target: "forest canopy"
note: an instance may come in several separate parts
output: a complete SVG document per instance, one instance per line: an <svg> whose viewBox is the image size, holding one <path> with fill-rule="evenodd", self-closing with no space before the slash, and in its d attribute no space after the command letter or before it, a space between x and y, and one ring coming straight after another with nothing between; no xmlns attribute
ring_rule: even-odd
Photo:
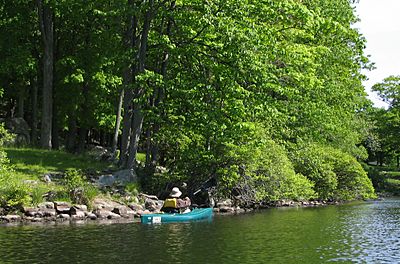
<svg viewBox="0 0 400 264"><path fill-rule="evenodd" d="M367 150L361 145L366 139L367 122L362 113L370 105L363 87L361 70L370 66L364 53L365 39L352 25L357 21L352 4L347 0L246 0L242 1L222 0L209 1L187 0L101 1L55 0L0 0L0 87L3 92L0 108L0 117L5 119L21 117L30 125L30 144L49 149L65 149L70 152L81 153L90 145L103 145L118 155L120 167L138 169L145 166L148 189L154 188L154 168L160 165L168 168L169 174L165 181L184 180L194 185L212 177L217 178L221 194L247 195L250 200L305 199L315 198L334 199L373 198L375 190L359 162L367 158ZM145 165L137 162L137 152L147 153Z"/></svg>

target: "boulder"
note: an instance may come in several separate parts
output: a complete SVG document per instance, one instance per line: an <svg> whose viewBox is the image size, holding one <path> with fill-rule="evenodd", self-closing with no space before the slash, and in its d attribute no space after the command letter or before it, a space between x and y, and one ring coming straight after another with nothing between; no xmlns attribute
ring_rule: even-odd
<svg viewBox="0 0 400 264"><path fill-rule="evenodd" d="M55 208L58 214L70 214L70 208L71 208L70 204L69 204L65 202L54 202Z"/></svg>
<svg viewBox="0 0 400 264"><path fill-rule="evenodd" d="M0 216L0 220L6 221L7 222L16 222L21 220L21 216L17 215L7 215L5 216Z"/></svg>
<svg viewBox="0 0 400 264"><path fill-rule="evenodd" d="M97 218L101 219L105 219L108 218L108 217L111 213L111 211L103 209L96 209L93 213L95 214Z"/></svg>
<svg viewBox="0 0 400 264"><path fill-rule="evenodd" d="M75 205L70 208L70 215L74 215L81 214L82 212L84 215L86 211L87 213L87 206L85 205Z"/></svg>
<svg viewBox="0 0 400 264"><path fill-rule="evenodd" d="M163 201L159 200L156 200L147 198L145 201L145 208L151 211L157 211L161 210L161 209L163 205Z"/></svg>
<svg viewBox="0 0 400 264"><path fill-rule="evenodd" d="M38 208L24 207L23 210L24 214L29 217L35 217L39 210Z"/></svg>
<svg viewBox="0 0 400 264"><path fill-rule="evenodd" d="M112 175L102 175L102 177L101 175L97 181L97 185L100 187L112 187L116 180L114 176Z"/></svg>
<svg viewBox="0 0 400 264"><path fill-rule="evenodd" d="M117 207L112 210L112 212L121 216L125 218L129 218L134 216L135 212L131 209L129 207L123 206L119 206L121 207Z"/></svg>
<svg viewBox="0 0 400 264"><path fill-rule="evenodd" d="M39 204L38 203L37 207L40 208L55 209L55 204L52 202L44 202Z"/></svg>
<svg viewBox="0 0 400 264"><path fill-rule="evenodd" d="M71 218L74 219L84 219L86 216L84 212L82 211L75 211L75 214L71 214Z"/></svg>
<svg viewBox="0 0 400 264"><path fill-rule="evenodd" d="M224 213L233 213L235 212L235 208L226 206L223 206L219 207L219 212Z"/></svg>
<svg viewBox="0 0 400 264"><path fill-rule="evenodd" d="M107 148L100 146L92 146L88 152L87 154L93 157L97 160L107 161L111 161L114 157L112 153Z"/></svg>
<svg viewBox="0 0 400 264"><path fill-rule="evenodd" d="M30 144L30 128L27 122L22 118L18 117L18 118L7 119L5 123L5 127L11 132L16 135L15 142L15 144L20 145L26 145Z"/></svg>
<svg viewBox="0 0 400 264"><path fill-rule="evenodd" d="M49 209L45 208L47 209L41 209L37 212L40 213L45 217L55 217L56 215L56 210L54 209Z"/></svg>
<svg viewBox="0 0 400 264"><path fill-rule="evenodd" d="M131 204L130 204L127 206L133 210L133 211L137 211L142 210L144 209L142 205L133 203Z"/></svg>
<svg viewBox="0 0 400 264"><path fill-rule="evenodd" d="M74 219L81 219L85 218L86 214L85 215L85 211L81 210L76 207L71 207L70 210L70 216Z"/></svg>
<svg viewBox="0 0 400 264"><path fill-rule="evenodd" d="M118 171L113 173L115 180L122 184L137 182L138 178L134 170L132 169L126 169L128 170L124 170Z"/></svg>
<svg viewBox="0 0 400 264"><path fill-rule="evenodd" d="M121 218L121 215L111 212L110 213L107 217L109 219L117 219Z"/></svg>
<svg viewBox="0 0 400 264"><path fill-rule="evenodd" d="M97 218L96 214L89 212L88 212L86 216L88 218L92 220L96 220Z"/></svg>
<svg viewBox="0 0 400 264"><path fill-rule="evenodd" d="M232 203L233 204L231 199L223 199L225 200L221 200L217 202L216 206L220 208L221 207L232 207Z"/></svg>
<svg viewBox="0 0 400 264"><path fill-rule="evenodd" d="M70 215L68 214L60 214L56 217L63 219L70 219Z"/></svg>

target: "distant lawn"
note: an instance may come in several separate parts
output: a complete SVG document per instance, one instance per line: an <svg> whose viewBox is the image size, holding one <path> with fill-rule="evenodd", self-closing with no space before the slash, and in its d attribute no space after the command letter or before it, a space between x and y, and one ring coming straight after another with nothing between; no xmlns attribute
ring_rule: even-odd
<svg viewBox="0 0 400 264"><path fill-rule="evenodd" d="M4 148L12 165L13 165L17 176L23 179L34 179L32 180L40 179L45 173L54 172L63 172L68 169L73 168L83 170L100 171L113 167L107 162L103 162L97 161L90 157L85 155L76 155L61 151L48 150L27 148Z"/></svg>
<svg viewBox="0 0 400 264"><path fill-rule="evenodd" d="M369 175L372 180L377 191L384 192L388 192L394 195L400 195L400 173L399 168L386 166L370 166L370 168Z"/></svg>

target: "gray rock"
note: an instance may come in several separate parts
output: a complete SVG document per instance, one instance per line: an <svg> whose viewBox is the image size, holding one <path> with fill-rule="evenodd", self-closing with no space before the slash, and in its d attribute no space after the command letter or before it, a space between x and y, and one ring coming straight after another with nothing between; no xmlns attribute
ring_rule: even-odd
<svg viewBox="0 0 400 264"><path fill-rule="evenodd" d="M113 153L106 148L101 146L92 146L88 152L86 153L89 155L93 157L97 160L107 161L111 161L114 156L113 157Z"/></svg>
<svg viewBox="0 0 400 264"><path fill-rule="evenodd" d="M38 210L37 208L24 207L23 209L23 213L24 212L26 216L33 217L37 214Z"/></svg>
<svg viewBox="0 0 400 264"><path fill-rule="evenodd" d="M124 206L120 206L122 207L118 207L114 208L112 212L121 216L125 218L129 218L134 217L135 211L134 211L128 207Z"/></svg>
<svg viewBox="0 0 400 264"><path fill-rule="evenodd" d="M90 212L88 213L87 214L87 218L91 219L92 220L96 220L97 218L96 214Z"/></svg>
<svg viewBox="0 0 400 264"><path fill-rule="evenodd" d="M126 169L128 170L123 170L112 173L116 181L123 184L134 182L137 182L138 178L134 170L132 169Z"/></svg>
<svg viewBox="0 0 400 264"><path fill-rule="evenodd" d="M223 206L219 208L219 211L222 213L231 213L235 212L235 209L231 207L225 206Z"/></svg>
<svg viewBox="0 0 400 264"><path fill-rule="evenodd" d="M68 214L60 214L56 217L60 218L65 219L70 219L70 215Z"/></svg>
<svg viewBox="0 0 400 264"><path fill-rule="evenodd" d="M81 214L81 213L85 214L86 211L87 213L87 207L85 206L74 206L70 208L70 213L71 217L73 215Z"/></svg>
<svg viewBox="0 0 400 264"><path fill-rule="evenodd" d="M55 209L55 204L52 202L45 202L38 204L38 206L36 207L40 208Z"/></svg>
<svg viewBox="0 0 400 264"><path fill-rule="evenodd" d="M88 210L87 205L74 205L74 207L82 211L87 212Z"/></svg>
<svg viewBox="0 0 400 264"><path fill-rule="evenodd" d="M14 143L18 145L26 145L30 144L30 128L27 122L22 118L14 118L10 119L7 119L5 123L5 127L11 132L16 135L15 141Z"/></svg>
<svg viewBox="0 0 400 264"><path fill-rule="evenodd" d="M98 217L96 218L103 219L108 218L108 217L111 213L112 212L104 209L96 209L93 213Z"/></svg>
<svg viewBox="0 0 400 264"><path fill-rule="evenodd" d="M62 201L54 201L54 205L55 207L60 206L69 206L70 207L71 206L68 202Z"/></svg>
<svg viewBox="0 0 400 264"><path fill-rule="evenodd" d="M161 200L156 200L147 198L145 201L145 208L150 210L151 211L158 211L162 208L163 204L163 201Z"/></svg>
<svg viewBox="0 0 400 264"><path fill-rule="evenodd" d="M45 217L52 217L56 216L56 210L54 209L49 209L45 208L47 209L41 209L37 212L40 213Z"/></svg>
<svg viewBox="0 0 400 264"><path fill-rule="evenodd" d="M127 206L133 210L133 211L137 211L142 210L144 209L142 205L133 203L131 204L130 204Z"/></svg>
<svg viewBox="0 0 400 264"><path fill-rule="evenodd" d="M100 176L97 182L97 185L100 187L112 187L116 180L114 176L112 175L103 175L101 176Z"/></svg>
<svg viewBox="0 0 400 264"><path fill-rule="evenodd" d="M113 213L117 214L122 216L127 214L127 207L121 206L119 207L117 207L112 210Z"/></svg>
<svg viewBox="0 0 400 264"><path fill-rule="evenodd" d="M76 214L71 215L71 218L74 219L84 219L85 217L85 213L82 211L77 211Z"/></svg>
<svg viewBox="0 0 400 264"><path fill-rule="evenodd" d="M232 200L230 199L225 199L217 202L217 207L232 207Z"/></svg>
<svg viewBox="0 0 400 264"><path fill-rule="evenodd" d="M235 212L238 214L244 213L247 211L245 209L238 207L236 209L235 207Z"/></svg>
<svg viewBox="0 0 400 264"><path fill-rule="evenodd" d="M52 182L51 178L49 174L45 174L43 177L43 181L47 183L48 183Z"/></svg>
<svg viewBox="0 0 400 264"><path fill-rule="evenodd" d="M21 216L17 215L7 215L5 216L0 216L0 220L3 220L7 222L16 222L21 220Z"/></svg>
<svg viewBox="0 0 400 264"><path fill-rule="evenodd" d="M109 219L117 219L121 218L121 216L115 213L111 212L110 213L107 217Z"/></svg>
<svg viewBox="0 0 400 264"><path fill-rule="evenodd" d="M55 208L57 213L60 214L70 214L70 209L71 207L67 205L56 205L56 207Z"/></svg>

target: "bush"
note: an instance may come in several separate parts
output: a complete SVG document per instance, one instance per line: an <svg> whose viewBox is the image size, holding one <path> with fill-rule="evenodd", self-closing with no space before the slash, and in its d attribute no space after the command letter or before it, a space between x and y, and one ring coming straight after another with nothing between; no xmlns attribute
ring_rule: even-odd
<svg viewBox="0 0 400 264"><path fill-rule="evenodd" d="M285 149L266 136L266 131L255 124L251 123L242 125L239 129L247 131L237 132L236 135L243 135L233 140L216 142L216 146L209 150L190 149L186 155L185 170L182 174L191 175L191 180L188 182L203 182L211 177L215 177L218 182L218 196L222 197L233 196L240 200L238 202L247 204L255 202L288 199L302 200L314 197L314 193L311 182L301 174L296 174L287 156Z"/></svg>
<svg viewBox="0 0 400 264"><path fill-rule="evenodd" d="M65 174L63 181L64 185L65 186L70 198L73 203L90 205L94 198L97 196L98 192L97 188L90 184L80 170L72 169L68 169Z"/></svg>
<svg viewBox="0 0 400 264"><path fill-rule="evenodd" d="M296 172L303 174L315 184L314 188L317 193L319 198L326 199L348 200L353 199L366 199L375 197L374 190L371 182L360 163L352 156L337 149L330 147L322 146L315 144L302 144L297 146L297 149L292 151L290 156L295 168Z"/></svg>
<svg viewBox="0 0 400 264"><path fill-rule="evenodd" d="M44 195L48 192L48 188L47 188L43 186L39 185L40 186L34 186L31 191L31 204L35 206L36 206L44 201Z"/></svg>
<svg viewBox="0 0 400 264"><path fill-rule="evenodd" d="M0 151L0 206L5 207L20 207L30 202L29 190L28 186L24 184L14 177L14 172L10 164L6 154L1 148ZM0 148L6 140L11 137L0 123Z"/></svg>
<svg viewBox="0 0 400 264"><path fill-rule="evenodd" d="M246 146L247 147L234 145L226 146L228 150L223 157L234 162L231 166L218 170L219 177L224 182L227 189L233 188L237 189L239 193L243 194L241 190L247 183L249 190L254 190L253 198L254 202L265 201L274 201L283 199L304 200L309 199L314 197L313 184L301 174L296 174L287 156L285 149L271 140L263 140L262 144L256 143ZM244 180L246 184L242 184Z"/></svg>

